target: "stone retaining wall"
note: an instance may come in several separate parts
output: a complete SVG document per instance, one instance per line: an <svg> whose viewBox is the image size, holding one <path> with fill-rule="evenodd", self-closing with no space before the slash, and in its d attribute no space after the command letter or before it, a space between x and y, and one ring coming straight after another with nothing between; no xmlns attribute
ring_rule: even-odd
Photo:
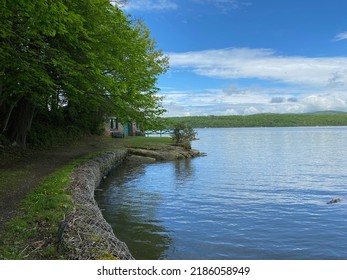
<svg viewBox="0 0 347 280"><path fill-rule="evenodd" d="M104 218L94 198L94 191L99 185L103 177L113 168L123 162L128 153L126 149L105 153L87 162L76 169L73 174L70 186L74 208L72 212L60 226L61 238L61 246L70 259L134 259L129 251L125 243L122 242L115 236L111 227Z"/></svg>

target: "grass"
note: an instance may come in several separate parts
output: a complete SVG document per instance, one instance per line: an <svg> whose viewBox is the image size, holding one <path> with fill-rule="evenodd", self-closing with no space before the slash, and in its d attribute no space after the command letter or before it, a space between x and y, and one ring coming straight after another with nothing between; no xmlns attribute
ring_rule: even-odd
<svg viewBox="0 0 347 280"><path fill-rule="evenodd" d="M138 136L136 137L128 137L124 139L126 147L140 148L147 149L161 149L164 145L168 145L173 144L171 137L150 137Z"/></svg>
<svg viewBox="0 0 347 280"><path fill-rule="evenodd" d="M64 258L58 251L55 245L56 238L59 222L63 219L65 214L73 207L70 195L67 190L70 176L74 168L88 158L83 158L74 161L53 173L49 176L36 188L25 197L21 203L17 216L8 223L6 233L1 238L0 259L57 259Z"/></svg>

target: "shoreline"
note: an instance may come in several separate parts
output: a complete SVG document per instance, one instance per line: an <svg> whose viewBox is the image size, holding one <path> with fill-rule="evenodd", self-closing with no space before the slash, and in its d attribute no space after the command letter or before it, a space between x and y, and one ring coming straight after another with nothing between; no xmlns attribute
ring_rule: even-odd
<svg viewBox="0 0 347 280"><path fill-rule="evenodd" d="M195 150L187 151L170 143L169 139L137 137L119 141L106 137L91 137L66 146L59 146L46 151L29 150L22 153L11 151L2 153L3 163L0 167L3 172L0 186L2 211L0 230L0 259L28 260L61 259L69 260L80 259L133 259L126 249L115 249L123 246L114 236L111 226L103 220L100 210L94 200L94 191L110 170L123 163L134 165L188 158L205 155ZM102 221L96 226L94 221ZM103 233L98 233L101 227Z"/></svg>
<svg viewBox="0 0 347 280"><path fill-rule="evenodd" d="M94 198L94 191L98 188L104 177L108 175L111 170L122 164L126 161L136 164L171 161L187 158L192 158L206 155L196 150L185 150L181 147L167 146L166 149L156 149L130 148L107 152L105 152L89 160L74 170L71 179L69 186L74 207L72 213L69 213L60 226L59 246L63 247L70 259L115 259L132 260L134 259L126 244L118 239L115 235L112 228L105 219Z"/></svg>

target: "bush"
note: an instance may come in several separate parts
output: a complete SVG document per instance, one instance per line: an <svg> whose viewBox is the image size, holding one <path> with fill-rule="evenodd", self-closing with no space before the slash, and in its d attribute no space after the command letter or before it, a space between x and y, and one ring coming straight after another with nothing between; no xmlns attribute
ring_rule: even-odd
<svg viewBox="0 0 347 280"><path fill-rule="evenodd" d="M186 124L182 123L176 123L174 127L173 132L172 139L175 143L177 145L189 150L191 149L191 141L198 139L196 138L197 132L190 126Z"/></svg>
<svg viewBox="0 0 347 280"><path fill-rule="evenodd" d="M27 142L30 147L37 148L48 148L53 146L57 144L65 144L77 140L86 135L89 133L77 126L71 125L66 124L65 126L61 125L59 126L57 125L55 126L51 124L46 124L42 122L36 122L32 127L28 134Z"/></svg>

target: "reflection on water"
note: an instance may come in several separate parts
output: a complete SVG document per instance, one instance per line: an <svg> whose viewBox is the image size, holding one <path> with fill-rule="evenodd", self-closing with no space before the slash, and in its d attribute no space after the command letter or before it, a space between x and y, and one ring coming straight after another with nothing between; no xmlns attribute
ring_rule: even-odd
<svg viewBox="0 0 347 280"><path fill-rule="evenodd" d="M96 199L106 219L113 227L117 237L126 242L135 258L140 259L347 259L347 190L346 186L347 178L345 172L347 164L347 128L255 128L253 129L207 129L199 130L199 141L194 142L195 148L207 153L208 156L189 160L134 166L117 167L112 174L103 184L104 191L97 193ZM342 201L331 206L325 203L334 197L342 197Z"/></svg>
<svg viewBox="0 0 347 280"><path fill-rule="evenodd" d="M133 256L137 259L159 259L170 246L171 240L167 234L168 230L163 227L162 222L156 219L156 213L157 205L160 200L160 194L153 192L147 192L137 188L137 178L143 176L145 172L144 166L128 166L125 164L118 167L112 171L102 185L103 192L96 193L96 198L102 211L104 217L110 223L119 239L123 241L130 240L127 244ZM136 191L131 190L136 187ZM117 204L117 208L112 206ZM145 204L146 208L141 206Z"/></svg>
<svg viewBox="0 0 347 280"><path fill-rule="evenodd" d="M190 159L185 159L176 162L153 164L161 170L165 166L166 172L149 171L146 165L132 165L124 164L114 169L100 187L104 191L96 193L96 199L106 220L110 223L119 239L126 242L131 252L136 259L166 259L166 253L172 245L172 239L169 233L174 231L171 229L166 229L162 220L158 219L158 210L166 199L163 195L162 189L172 185L178 190L184 181L189 181L193 173L193 168ZM170 217L170 209L166 216Z"/></svg>

